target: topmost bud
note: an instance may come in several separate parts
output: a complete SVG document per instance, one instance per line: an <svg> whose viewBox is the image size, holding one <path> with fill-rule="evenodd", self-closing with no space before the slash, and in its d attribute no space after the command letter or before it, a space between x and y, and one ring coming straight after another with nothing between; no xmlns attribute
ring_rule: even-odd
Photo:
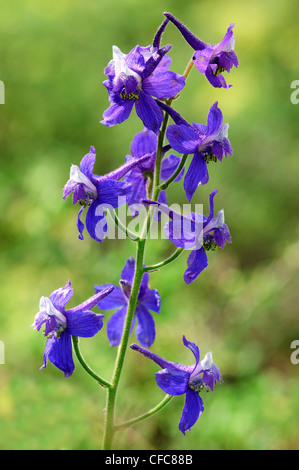
<svg viewBox="0 0 299 470"><path fill-rule="evenodd" d="M234 39L233 32L234 22L229 26L223 39L220 43L212 45L204 43L191 33L179 20L169 13L165 12L164 15L176 26L190 46L194 49L195 52L192 58L195 65L200 72L205 74L210 83L215 87L229 88L231 85L227 84L222 74L223 70L229 72L233 65L238 68L239 62L237 56L234 50Z"/></svg>

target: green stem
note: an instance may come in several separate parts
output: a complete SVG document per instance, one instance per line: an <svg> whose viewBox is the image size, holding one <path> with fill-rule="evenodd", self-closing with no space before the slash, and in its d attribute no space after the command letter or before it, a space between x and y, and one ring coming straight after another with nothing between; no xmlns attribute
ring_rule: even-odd
<svg viewBox="0 0 299 470"><path fill-rule="evenodd" d="M123 423L119 424L115 426L115 431L118 431L128 427L141 421L153 415L159 411L166 406L173 397L174 396L168 395L166 395L162 401L155 407L147 412L137 417Z"/></svg>
<svg viewBox="0 0 299 470"><path fill-rule="evenodd" d="M151 222L151 211L149 209L141 237L137 241L137 248L135 272L128 306L124 328L116 359L114 371L111 385L108 389L106 407L105 428L103 442L103 450L111 450L113 437L116 429L114 423L115 405L117 392L122 370L125 358L132 322L135 312L141 281L144 273L143 266L146 241ZM156 162L153 182L152 199L157 202L160 191L159 187L160 181L160 174L163 144L169 115L165 113L158 140L156 156Z"/></svg>
<svg viewBox="0 0 299 470"><path fill-rule="evenodd" d="M147 199L150 199L151 197L153 186L153 175L151 172L148 176L147 181Z"/></svg>
<svg viewBox="0 0 299 470"><path fill-rule="evenodd" d="M103 379L94 372L88 365L85 361L81 353L79 346L79 341L78 337L74 336L72 336L72 340L74 348L75 353L80 363L87 373L97 381L102 387L110 389L111 385L111 384Z"/></svg>
<svg viewBox="0 0 299 470"><path fill-rule="evenodd" d="M166 132L169 116L167 113L165 113L163 121L161 130L159 135L158 142L156 157L155 168L153 184L153 195L152 197L153 201L157 201L159 194L161 190L159 184L160 186L160 174L161 170L162 152L165 134ZM172 100L170 101L169 99L169 104L170 104Z"/></svg>
<svg viewBox="0 0 299 470"><path fill-rule="evenodd" d="M180 163L177 168L176 170L170 178L159 186L160 190L164 190L168 188L169 184L173 182L177 177L180 173L184 166L188 157L188 155L186 154L184 154L181 159Z"/></svg>
<svg viewBox="0 0 299 470"><path fill-rule="evenodd" d="M165 266L175 260L184 250L184 248L180 248L182 247L178 248L177 248L171 256L165 260L157 264L149 266L144 267L143 270L146 272L154 271L160 269L160 268Z"/></svg>
<svg viewBox="0 0 299 470"><path fill-rule="evenodd" d="M135 312L139 290L143 274L143 264L145 243L146 239L137 241L137 255L135 271L130 298L129 300L127 313L123 332L117 355L111 386L108 390L106 412L106 416L105 429L103 443L103 449L107 450L111 449L114 432L114 419L115 403L117 391L125 358L130 333L131 325Z"/></svg>
<svg viewBox="0 0 299 470"><path fill-rule="evenodd" d="M110 213L110 214L113 219L116 226L125 233L126 237L135 242L138 241L138 237L129 231L123 224L120 220L115 210L113 210L113 215L111 210Z"/></svg>

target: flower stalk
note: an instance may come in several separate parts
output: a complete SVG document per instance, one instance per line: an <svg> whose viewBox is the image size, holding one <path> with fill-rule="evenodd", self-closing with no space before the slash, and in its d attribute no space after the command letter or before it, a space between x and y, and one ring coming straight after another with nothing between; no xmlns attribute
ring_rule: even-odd
<svg viewBox="0 0 299 470"><path fill-rule="evenodd" d="M166 181L160 185L159 189L162 190L166 190L169 186L177 177L180 173L184 167L187 160L188 156L187 154L184 154L181 159L180 163L178 166L176 170L170 178Z"/></svg>
<svg viewBox="0 0 299 470"><path fill-rule="evenodd" d="M137 417L127 421L123 423L121 423L115 426L115 431L119 431L131 426L148 418L152 416L164 408L170 401L173 397L173 396L166 394L166 395L160 403L156 406L147 412Z"/></svg>
<svg viewBox="0 0 299 470"><path fill-rule="evenodd" d="M171 256L163 261L154 265L146 266L143 268L144 272L150 272L158 270L163 267L174 261L176 259L183 253L184 249L185 248L178 247Z"/></svg>
<svg viewBox="0 0 299 470"><path fill-rule="evenodd" d="M103 450L107 450L111 449L114 434L116 429L114 424L115 406L118 387L123 367L129 339L131 326L135 312L138 295L144 270L143 268L147 235L150 227L151 219L151 211L149 209L141 237L137 242L136 259L136 264L134 278L125 321L121 342L118 348L118 352L115 364L112 381L107 394L106 411L105 428L103 442ZM156 158L156 162L153 181L152 196L153 200L157 201L160 191L159 187L160 181L160 174L162 154L163 144L169 115L165 113L161 129L158 140Z"/></svg>
<svg viewBox="0 0 299 470"><path fill-rule="evenodd" d="M138 294L140 287L143 271L142 267L143 263L145 244L145 240L139 240L137 243L137 256L135 272L133 284L128 306L125 324L124 326L122 338L118 350L111 386L108 390L107 396L106 413L105 428L103 442L103 450L110 450L112 445L113 436L115 431L114 423L115 405L118 387L124 363L130 333L131 325L134 316Z"/></svg>
<svg viewBox="0 0 299 470"><path fill-rule="evenodd" d="M79 345L79 338L75 336L72 336L72 340L75 353L78 360L81 365L86 372L94 379L104 388L108 388L108 390L111 386L111 384L103 379L91 369L89 365L86 362L81 353Z"/></svg>
<svg viewBox="0 0 299 470"><path fill-rule="evenodd" d="M185 70L184 74L185 80L186 80L192 69L194 64L193 59L191 59L188 65Z"/></svg>

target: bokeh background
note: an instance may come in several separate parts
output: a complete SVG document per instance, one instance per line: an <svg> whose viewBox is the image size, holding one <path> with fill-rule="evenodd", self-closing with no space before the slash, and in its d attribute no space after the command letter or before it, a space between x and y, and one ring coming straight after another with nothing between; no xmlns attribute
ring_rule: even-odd
<svg viewBox="0 0 299 470"><path fill-rule="evenodd" d="M151 275L151 288L158 288L162 299L161 313L155 317L158 336L152 350L170 360L187 364L193 361L190 351L183 346L182 334L199 345L202 355L211 350L225 381L211 393L204 393L205 411L194 428L184 436L177 430L184 399L178 396L157 416L117 434L114 449L299 449L299 366L291 363L291 341L299 339L298 142L299 107L291 103L291 83L299 78L299 5L297 0L209 1L152 0L148 5L136 0L90 0L37 1L5 0L1 4L0 27L0 78L5 84L5 105L0 106L1 295L0 340L5 344L5 364L0 364L0 449L98 449L101 443L105 392L85 374L78 364L72 377L68 379L50 363L44 371L38 371L43 359L44 337L30 328L42 295L46 296L71 279L75 294L69 305L73 307L93 294L93 284L117 283L126 258L134 255L135 245L129 241L106 240L101 246L86 236L85 242L78 240L76 226L77 208L62 199L62 189L68 178L70 165L77 164L92 144L97 150L96 173L103 174L123 163L133 137L143 127L134 114L122 125L109 129L99 124L103 112L108 106L103 70L111 57L113 43L127 54L136 44L149 45L163 18L163 11L170 11L204 41L210 43L220 42L229 24L235 22L236 51L241 64L225 78L234 86L228 90L215 89L194 69L175 108L188 120L205 123L209 107L217 100L230 129L229 134L234 156L210 167L210 182L199 190L192 202L202 203L207 210L209 192L217 187L216 210L224 208L233 243L209 255L209 267L191 286L184 285L183 278L187 256L183 255L173 264ZM164 397L154 380L156 365L129 350L118 400L119 420L131 418L156 405ZM104 330L93 339L81 341L82 352L92 367L109 381L117 349L109 348L104 323ZM182 73L193 52L171 24L162 40L172 45L172 70ZM167 240L150 243L146 259L150 265L172 253L173 246ZM186 202L181 183L169 188L169 203Z"/></svg>

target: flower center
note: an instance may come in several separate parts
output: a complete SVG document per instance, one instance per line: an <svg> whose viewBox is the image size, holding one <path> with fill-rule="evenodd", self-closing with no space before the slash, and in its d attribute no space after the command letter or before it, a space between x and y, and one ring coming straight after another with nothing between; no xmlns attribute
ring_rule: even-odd
<svg viewBox="0 0 299 470"><path fill-rule="evenodd" d="M225 71L226 70L222 67L218 66L217 67L213 72L214 75L217 76L221 73Z"/></svg>
<svg viewBox="0 0 299 470"><path fill-rule="evenodd" d="M202 378L198 376L199 377L195 377L190 380L188 386L193 390L197 392L199 392L205 388L204 382L203 382Z"/></svg>
<svg viewBox="0 0 299 470"><path fill-rule="evenodd" d="M84 199L78 200L79 204L85 207L89 207L91 204L96 198L94 194L90 192L87 192L85 195Z"/></svg>
<svg viewBox="0 0 299 470"><path fill-rule="evenodd" d="M212 162L210 161L216 162L218 161L217 157L215 155L211 154L210 154L207 152L206 152L203 157L204 161L207 163Z"/></svg>
<svg viewBox="0 0 299 470"><path fill-rule="evenodd" d="M51 338L53 337L60 338L61 334L66 330L67 326L60 323L58 323L55 329L47 335L47 338Z"/></svg>
<svg viewBox="0 0 299 470"><path fill-rule="evenodd" d="M124 92L120 93L120 97L123 99L131 99L135 101L138 100L139 96L138 93L135 92L127 94L124 90Z"/></svg>
<svg viewBox="0 0 299 470"><path fill-rule="evenodd" d="M120 99L138 100L139 96L138 92L141 86L142 79L140 75L134 71L129 68L126 61L126 55L121 52L117 46L113 46L113 59L115 75L113 82L114 82L114 90L120 94Z"/></svg>
<svg viewBox="0 0 299 470"><path fill-rule="evenodd" d="M207 251L212 251L216 250L217 246L217 244L215 243L213 235L209 234L203 237L203 248Z"/></svg>

